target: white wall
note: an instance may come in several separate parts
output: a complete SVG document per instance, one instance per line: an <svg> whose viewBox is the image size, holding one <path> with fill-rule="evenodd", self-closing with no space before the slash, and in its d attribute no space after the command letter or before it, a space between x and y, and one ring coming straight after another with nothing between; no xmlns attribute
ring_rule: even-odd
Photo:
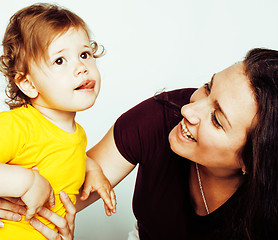
<svg viewBox="0 0 278 240"><path fill-rule="evenodd" d="M102 88L97 103L89 110L78 114L77 120L86 130L88 137L88 148L98 142L119 115L142 100L152 95L163 88L170 89L185 87L197 87L209 80L212 74L242 59L247 51L254 47L262 47L278 49L278 33L277 29L278 19L278 1L274 0L175 0L59 0L45 2L55 2L68 8L76 13L86 21L99 42L104 45L107 51L106 56L97 61L102 75ZM128 233L135 221L131 209L131 201L135 172L116 187L118 206L118 213L109 218L104 215L103 205L100 201L79 214L77 218L76 231L76 239L112 240L121 240L126 239ZM4 30L10 16L17 10L37 1L29 0L22 1L10 0L0 7L0 37L2 38ZM4 97L3 90L0 95L0 99L3 103ZM2 76L0 86L4 87L4 80ZM0 110L8 109L1 103Z"/></svg>

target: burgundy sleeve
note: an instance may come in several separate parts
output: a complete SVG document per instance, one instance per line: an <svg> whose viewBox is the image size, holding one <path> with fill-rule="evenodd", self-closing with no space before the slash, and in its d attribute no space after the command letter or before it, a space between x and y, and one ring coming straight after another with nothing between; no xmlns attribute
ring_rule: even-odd
<svg viewBox="0 0 278 240"><path fill-rule="evenodd" d="M152 149L152 145L155 144L154 140L156 132L155 128L159 127L154 123L162 121L160 120L158 121L159 116L163 116L163 106L157 102L152 98L151 98L139 104L122 115L116 122L114 128L114 136L116 145L118 149L125 159L131 163L135 165L138 163L143 163L140 161L144 158L143 155L144 150L146 154L146 146L148 149Z"/></svg>
<svg viewBox="0 0 278 240"><path fill-rule="evenodd" d="M169 92L165 92L157 96L161 101L158 100L153 97L146 100L131 109L119 117L114 126L114 137L116 145L119 151L126 160L135 165L138 163L142 164L149 159L152 159L152 154L156 152L161 142L168 138L169 133L171 130L181 118L180 113L180 108L185 104L189 102L189 99L192 93L196 89L183 89ZM177 105L179 109L169 110L167 103L172 102Z"/></svg>

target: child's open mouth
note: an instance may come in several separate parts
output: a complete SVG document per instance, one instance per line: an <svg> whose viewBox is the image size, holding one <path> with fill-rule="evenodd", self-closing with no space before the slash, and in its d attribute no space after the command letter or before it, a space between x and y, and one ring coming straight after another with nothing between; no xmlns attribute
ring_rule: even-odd
<svg viewBox="0 0 278 240"><path fill-rule="evenodd" d="M84 80L86 81L82 81L74 90L84 90L93 89L95 85L95 81L93 80Z"/></svg>

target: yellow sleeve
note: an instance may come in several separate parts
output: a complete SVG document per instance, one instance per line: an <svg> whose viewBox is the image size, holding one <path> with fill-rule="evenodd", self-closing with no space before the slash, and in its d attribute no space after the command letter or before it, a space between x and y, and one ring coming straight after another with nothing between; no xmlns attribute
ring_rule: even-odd
<svg viewBox="0 0 278 240"><path fill-rule="evenodd" d="M1 112L0 115L0 162L3 163L7 163L11 160L14 159L22 148L23 145L26 138L26 134L25 137L22 130L22 124L18 124L18 120L17 122L13 117L11 112L7 111L8 112Z"/></svg>

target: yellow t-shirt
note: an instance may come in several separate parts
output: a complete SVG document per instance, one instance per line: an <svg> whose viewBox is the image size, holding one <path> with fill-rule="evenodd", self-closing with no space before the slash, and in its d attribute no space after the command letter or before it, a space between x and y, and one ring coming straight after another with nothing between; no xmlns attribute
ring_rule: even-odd
<svg viewBox="0 0 278 240"><path fill-rule="evenodd" d="M49 181L55 192L55 206L52 210L64 217L65 210L59 198L59 192L62 190L68 194L74 203L76 202L75 194L78 194L79 189L83 183L85 178L86 156L85 150L87 142L85 133L82 127L76 123L76 131L73 133L66 132L55 125L45 118L41 113L29 105L26 107L22 107L9 111L0 112L0 143L0 162L13 165L18 165L30 169L36 165L39 169L39 173ZM45 237L34 229L27 221L23 220L20 222L4 221L4 228L0 228L0 239L11 240L36 240L45 239ZM52 228L55 228L52 224L39 217L37 217Z"/></svg>

